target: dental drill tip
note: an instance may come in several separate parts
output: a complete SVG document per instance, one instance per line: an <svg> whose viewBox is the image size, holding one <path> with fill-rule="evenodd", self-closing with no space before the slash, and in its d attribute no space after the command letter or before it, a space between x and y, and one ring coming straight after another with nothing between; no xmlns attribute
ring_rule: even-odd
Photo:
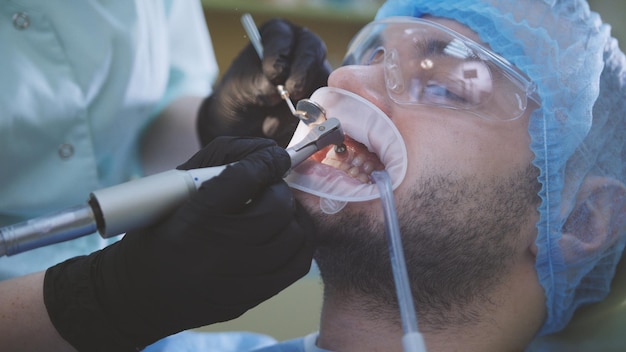
<svg viewBox="0 0 626 352"><path fill-rule="evenodd" d="M342 143L341 144L335 145L334 149L335 153L340 154L342 154L346 152L347 150L346 144Z"/></svg>

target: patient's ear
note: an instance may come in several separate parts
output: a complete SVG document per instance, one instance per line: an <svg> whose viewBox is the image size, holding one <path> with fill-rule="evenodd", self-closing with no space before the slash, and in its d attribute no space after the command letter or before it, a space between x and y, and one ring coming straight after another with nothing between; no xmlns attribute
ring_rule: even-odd
<svg viewBox="0 0 626 352"><path fill-rule="evenodd" d="M575 205L563 228L563 235L560 241L561 248L564 250L565 260L570 261L580 260L603 251L615 242L620 234L624 235L626 228L626 187L619 180L603 177L588 177L583 182L577 196Z"/></svg>

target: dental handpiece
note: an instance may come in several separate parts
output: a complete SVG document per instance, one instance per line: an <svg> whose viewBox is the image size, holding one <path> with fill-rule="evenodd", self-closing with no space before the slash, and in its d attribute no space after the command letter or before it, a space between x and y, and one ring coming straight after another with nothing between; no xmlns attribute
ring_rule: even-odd
<svg viewBox="0 0 626 352"><path fill-rule="evenodd" d="M0 256L8 256L56 243L62 242L98 232L102 238L106 238L121 234L131 230L153 224L172 212L194 193L206 181L220 174L228 165L187 170L171 170L92 192L89 196L88 203L16 224L0 228ZM291 159L291 168L295 167L318 151L329 145L343 143L344 135L339 121L335 118L331 118L311 129L302 141L286 149Z"/></svg>

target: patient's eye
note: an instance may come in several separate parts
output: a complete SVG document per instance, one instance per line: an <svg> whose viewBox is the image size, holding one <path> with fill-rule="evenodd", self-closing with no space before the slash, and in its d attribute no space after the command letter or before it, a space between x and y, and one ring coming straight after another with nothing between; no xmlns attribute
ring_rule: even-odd
<svg viewBox="0 0 626 352"><path fill-rule="evenodd" d="M380 63L383 61L385 52L383 47L378 47L374 49L373 49L368 56L368 57L363 64L368 65L372 65Z"/></svg>
<svg viewBox="0 0 626 352"><path fill-rule="evenodd" d="M434 81L429 81L424 89L424 94L427 100L433 103L448 103L453 102L461 104L468 104L467 98L462 95L456 94L445 85Z"/></svg>

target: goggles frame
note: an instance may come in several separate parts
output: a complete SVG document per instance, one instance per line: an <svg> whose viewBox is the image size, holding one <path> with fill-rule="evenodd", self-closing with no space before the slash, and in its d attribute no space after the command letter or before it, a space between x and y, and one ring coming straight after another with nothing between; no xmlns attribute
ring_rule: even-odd
<svg viewBox="0 0 626 352"><path fill-rule="evenodd" d="M449 28L433 21L414 17L390 17L369 23L354 36L349 45L343 65L361 65L384 64L385 84L389 97L399 105L426 105L466 111L488 120L509 121L517 119L525 113L530 100L541 106L536 84L505 59L484 46ZM399 46L414 45L418 44L437 53L426 53L418 63L409 63L398 53ZM394 47L383 41L383 36L389 29L396 30L397 35L410 37L410 43L404 40ZM438 75L437 79L429 80L419 76ZM427 38L417 38L415 33L422 34Z"/></svg>

